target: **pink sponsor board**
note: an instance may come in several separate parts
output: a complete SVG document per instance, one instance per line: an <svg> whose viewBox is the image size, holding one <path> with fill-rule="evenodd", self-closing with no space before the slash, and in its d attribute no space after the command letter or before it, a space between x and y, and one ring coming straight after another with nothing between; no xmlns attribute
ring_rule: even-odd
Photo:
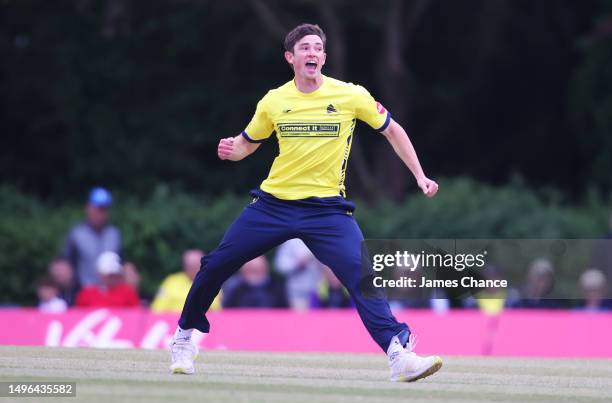
<svg viewBox="0 0 612 403"><path fill-rule="evenodd" d="M415 310L395 312L398 319L407 322L419 338L418 352L424 354L564 357L612 357L612 314L559 311L508 311L492 318L477 311L453 311L442 314ZM354 310L340 310L301 312L278 310L227 310L210 314L211 334L197 334L197 341L203 349L217 349L267 351L290 351L379 352L378 346L373 343ZM88 310L74 309L62 314L44 314L32 309L1 309L0 314L0 345L33 345L112 348L165 348L176 326L178 314L154 314L145 309L98 309Z"/></svg>

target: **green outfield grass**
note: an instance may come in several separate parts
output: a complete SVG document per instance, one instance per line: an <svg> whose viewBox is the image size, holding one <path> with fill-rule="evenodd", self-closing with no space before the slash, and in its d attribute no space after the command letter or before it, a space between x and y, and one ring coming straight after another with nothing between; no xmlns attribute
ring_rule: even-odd
<svg viewBox="0 0 612 403"><path fill-rule="evenodd" d="M362 402L421 401L426 402L451 401L479 402L502 401L514 402L533 401L569 402L612 401L612 360L577 360L523 359L470 357L444 357L444 365L440 372L429 378L414 383L396 384L388 382L388 372L385 355L227 352L204 352L198 357L196 374L191 376L168 374L169 355L164 351L75 349L0 346L0 381L75 381L77 385L77 398L18 398L16 402L124 402L288 402Z"/></svg>

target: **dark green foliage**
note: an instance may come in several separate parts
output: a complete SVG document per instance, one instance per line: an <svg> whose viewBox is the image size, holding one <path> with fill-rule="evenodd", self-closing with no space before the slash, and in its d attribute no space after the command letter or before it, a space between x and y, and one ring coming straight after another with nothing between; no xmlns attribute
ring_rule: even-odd
<svg viewBox="0 0 612 403"><path fill-rule="evenodd" d="M58 201L79 200L86 189L98 183L144 197L159 183L169 183L189 192L233 192L257 185L264 176L277 148L269 143L260 148L257 156L233 167L216 159L215 148L219 138L236 135L246 126L262 94L292 78L282 56L282 34L294 24L308 20L320 23L329 32L329 56L325 72L365 85L409 130L428 172L434 176L466 175L491 184L503 184L519 172L530 186L554 185L572 199L592 186L609 193L612 162L610 87L612 82L609 32L611 0L586 1L562 0L549 1L475 0L460 2L438 1L222 1L109 0L89 1L1 0L0 5L0 130L3 142L0 157L0 182ZM355 173L371 171L383 197L404 193L397 171L388 171L390 149L380 137L362 126L357 131L366 162ZM401 38L392 58L387 44L390 37ZM354 180L353 191L364 196L369 187L360 187L363 180ZM254 4L266 6L272 19L266 19ZM399 24L388 24L396 16Z"/></svg>
<svg viewBox="0 0 612 403"><path fill-rule="evenodd" d="M439 194L434 199L428 199L418 194L413 194L401 205L388 202L369 209L363 208L357 214L365 234L370 237L395 238L571 238L597 238L606 234L609 210L595 195L593 200L580 207L568 208L563 206L557 194L538 195L517 181L512 184L497 188L481 185L466 179L456 179L451 181L441 181Z"/></svg>
<svg viewBox="0 0 612 403"><path fill-rule="evenodd" d="M0 263L5 278L0 283L0 302L33 303L33 282L57 252L69 227L81 218L84 195L94 185L108 186L117 197L114 219L124 232L126 258L135 262L143 272L144 294L152 295L160 278L179 267L181 250L191 247L213 248L232 219L249 199L245 190L261 183L278 148L271 141L261 146L255 155L236 165L216 159L218 138L236 135L245 127L263 93L292 78L282 56L282 32L303 21L319 22L328 32L328 58L325 73L365 85L409 131L427 173L434 177L468 176L474 180L443 181L441 194L432 201L413 193L399 205L385 199L403 194L408 171L391 159L392 152L385 140L360 123L349 171L349 194L374 204L360 203L356 214L367 237L596 237L606 233L607 211L604 203L612 185L612 56L610 42L612 0L585 1L559 0L544 2L516 0L419 1L208 1L120 0L90 1L0 0ZM387 46L389 38L400 38L396 48ZM485 187L476 183L511 184L501 187ZM526 184L511 180L518 173ZM543 189L536 195L528 189Z"/></svg>
<svg viewBox="0 0 612 403"><path fill-rule="evenodd" d="M596 238L605 235L608 213L607 207L596 195L579 207L564 207L557 197L537 195L519 183L497 188L480 185L468 179L442 180L440 193L435 199L428 199L415 191L401 204L387 202L372 206L358 200L355 216L360 224L366 238L471 238ZM179 270L181 254L184 249L198 247L209 251L215 247L230 223L250 200L246 193L242 196L202 197L173 192L164 187L158 187L157 191L145 201L117 196L112 219L121 229L124 237L124 258L137 264L143 276L142 293L146 296L152 296L162 278L169 273ZM74 205L57 207L5 187L0 189L0 213L4 217L0 222L0 265L4 279L0 283L0 303L30 304L34 302L34 280L45 272L46 264L59 250L68 228L82 218L82 206Z"/></svg>

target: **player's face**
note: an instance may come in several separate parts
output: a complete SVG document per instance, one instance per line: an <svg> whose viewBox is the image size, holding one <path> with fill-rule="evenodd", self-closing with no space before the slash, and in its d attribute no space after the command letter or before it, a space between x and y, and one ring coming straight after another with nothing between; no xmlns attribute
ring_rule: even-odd
<svg viewBox="0 0 612 403"><path fill-rule="evenodd" d="M318 35L307 35L300 39L294 46L293 52L285 52L285 57L288 63L292 65L296 76L305 79L315 79L320 76L322 67L325 63L326 57L322 40Z"/></svg>

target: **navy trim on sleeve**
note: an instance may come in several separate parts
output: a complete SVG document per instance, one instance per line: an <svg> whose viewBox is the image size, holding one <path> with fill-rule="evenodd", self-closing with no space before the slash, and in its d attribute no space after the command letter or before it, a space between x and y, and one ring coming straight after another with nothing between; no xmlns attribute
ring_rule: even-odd
<svg viewBox="0 0 612 403"><path fill-rule="evenodd" d="M391 116L390 112L387 111L387 116L385 121L381 127L377 129L376 130L380 132L384 131L388 126L390 122L391 118Z"/></svg>
<svg viewBox="0 0 612 403"><path fill-rule="evenodd" d="M253 143L263 143L263 142L268 139L255 140L249 137L246 131L242 131L241 134L248 142Z"/></svg>

